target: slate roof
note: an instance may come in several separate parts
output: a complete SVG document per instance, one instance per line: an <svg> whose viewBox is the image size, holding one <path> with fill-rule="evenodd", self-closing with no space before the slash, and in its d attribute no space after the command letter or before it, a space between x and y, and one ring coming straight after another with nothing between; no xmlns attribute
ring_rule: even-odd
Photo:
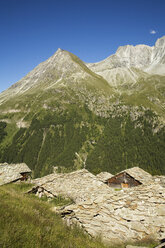
<svg viewBox="0 0 165 248"><path fill-rule="evenodd" d="M163 176L153 176L153 179L155 183L159 183L161 186L165 188L165 176L161 175Z"/></svg>
<svg viewBox="0 0 165 248"><path fill-rule="evenodd" d="M125 172L135 179L144 184L151 182L153 179L152 180L152 175L142 169L138 167L132 167L134 168L130 168L123 171L117 174L117 175L121 173Z"/></svg>
<svg viewBox="0 0 165 248"><path fill-rule="evenodd" d="M111 173L107 172L102 172L96 175L97 179L98 179L103 182L105 183L109 178L113 177L113 175Z"/></svg>
<svg viewBox="0 0 165 248"><path fill-rule="evenodd" d="M0 185L2 185L18 180L22 178L21 172L22 173L31 173L31 170L29 168L25 163L15 164L1 163L0 166Z"/></svg>
<svg viewBox="0 0 165 248"><path fill-rule="evenodd" d="M70 173L60 174L56 174L56 173L46 176L45 177L33 180L33 183L47 191L56 196L60 194L71 198L75 201L80 201L86 199L92 198L92 195L96 194L102 194L102 191L110 192L110 188L102 182L98 180L96 176L84 169L81 170L75 171Z"/></svg>
<svg viewBox="0 0 165 248"><path fill-rule="evenodd" d="M61 176L62 175L64 174L60 173L53 173L48 175L47 175L40 178L33 179L32 182L34 184L40 186L53 181L57 178Z"/></svg>
<svg viewBox="0 0 165 248"><path fill-rule="evenodd" d="M73 204L60 209L61 210L55 209L58 213L61 213L62 217L70 224L74 223L74 221L84 228L91 236L101 236L103 240L111 242L111 244L116 242L129 242L129 240L140 240L145 237L153 237L154 233L154 239L163 239L165 236L165 210L164 206L165 202L165 188L158 183L155 182L148 185L140 185L139 187L127 188L126 190L116 191L112 191L108 194L103 190L101 195L99 195L99 190L95 196L89 200L91 201L84 201ZM162 232L159 231L161 228Z"/></svg>
<svg viewBox="0 0 165 248"><path fill-rule="evenodd" d="M131 239L141 240L142 237L147 237L151 234L157 235L158 238L165 233L159 231L160 229L165 230L164 217L165 216L164 205L165 190L156 180L164 180L164 177L156 177L153 183L144 185L143 184L138 187L129 188L125 190L116 191L103 183L95 176L86 170L81 170L63 174L52 174L39 179L35 179L37 192L34 193L42 193L46 195L46 193L51 193L55 196L59 195L68 196L74 200L75 204L70 205L60 208L55 207L54 210L61 214L68 224L71 224L75 222L79 224L92 236L96 236L100 235L106 241L123 242L123 240L127 242ZM136 166L135 168L129 169L128 173L143 180L143 177L152 178L152 176Z"/></svg>

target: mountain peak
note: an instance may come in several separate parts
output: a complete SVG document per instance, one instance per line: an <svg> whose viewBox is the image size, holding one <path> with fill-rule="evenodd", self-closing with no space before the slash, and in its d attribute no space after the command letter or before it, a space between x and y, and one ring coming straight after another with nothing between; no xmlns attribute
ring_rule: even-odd
<svg viewBox="0 0 165 248"><path fill-rule="evenodd" d="M70 56L70 52L67 51L60 48L58 48L54 54L50 57L49 56L48 60L47 60L43 63L47 62L51 62L49 61L56 60L56 58L58 63L58 59L61 57L66 57L64 56L68 57L68 60L70 58L69 54Z"/></svg>
<svg viewBox="0 0 165 248"><path fill-rule="evenodd" d="M63 49L59 48L58 48L56 52L55 51L54 56L56 54L69 53L69 52Z"/></svg>
<svg viewBox="0 0 165 248"><path fill-rule="evenodd" d="M157 40L155 44L155 47L165 47L165 36L162 37L158 39Z"/></svg>
<svg viewBox="0 0 165 248"><path fill-rule="evenodd" d="M40 83L40 86L45 87L52 87L52 85L61 84L68 82L75 82L78 77L82 77L83 78L91 76L92 72L86 66L77 56L67 51L60 48L58 48L56 52L49 58L45 61L41 63L30 72L23 78L16 83L11 86L8 90L3 93L5 94L12 95L21 94L25 92L30 89L36 88ZM69 79L71 78L72 80ZM49 81L49 86L48 84Z"/></svg>
<svg viewBox="0 0 165 248"><path fill-rule="evenodd" d="M63 50L64 49L58 48L56 52L62 52Z"/></svg>

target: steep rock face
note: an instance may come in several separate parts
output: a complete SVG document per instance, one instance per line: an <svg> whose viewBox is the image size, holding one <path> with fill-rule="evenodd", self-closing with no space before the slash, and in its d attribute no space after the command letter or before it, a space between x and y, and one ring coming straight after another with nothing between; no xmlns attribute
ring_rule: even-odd
<svg viewBox="0 0 165 248"><path fill-rule="evenodd" d="M146 45L138 45L134 46L130 45L122 46L118 48L115 54L98 63L92 63L86 64L90 69L95 72L102 76L112 85L122 84L126 82L130 82L134 83L144 76L144 72L155 74L165 75L165 36L156 41L155 46L151 47ZM133 68L136 68L140 69L138 72L134 73ZM117 77L114 76L116 73L117 70Z"/></svg>
<svg viewBox="0 0 165 248"><path fill-rule="evenodd" d="M163 38L158 39L153 50L151 57L151 63L145 70L150 73L155 74L165 75L165 36L161 37Z"/></svg>
<svg viewBox="0 0 165 248"><path fill-rule="evenodd" d="M129 45L121 47L120 47L117 49L116 56L120 57L119 58L121 68L122 67L135 67L140 68L146 65L151 63L151 55L153 51L154 48L146 45L140 45L134 46L136 47Z"/></svg>
<svg viewBox="0 0 165 248"><path fill-rule="evenodd" d="M155 44L155 46L152 53L152 63L160 63L164 64L165 62L165 36L163 36L163 37L157 40Z"/></svg>

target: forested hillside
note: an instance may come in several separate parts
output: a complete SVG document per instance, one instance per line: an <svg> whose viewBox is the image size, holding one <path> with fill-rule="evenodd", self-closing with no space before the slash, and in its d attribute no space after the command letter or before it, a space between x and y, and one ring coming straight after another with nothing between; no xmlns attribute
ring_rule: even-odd
<svg viewBox="0 0 165 248"><path fill-rule="evenodd" d="M165 157L165 131L164 127L154 132L157 128L153 126L154 121L157 117L150 110L146 110L143 115L139 116L134 122L130 117L131 113L125 113L121 116L110 116L106 118L98 116L91 112L86 106L79 108L75 104L61 114L53 113L49 110L40 112L33 117L31 124L28 128L20 128L15 134L11 142L7 145L4 143L8 123L1 122L1 162L26 162L29 167L34 170L34 176L36 177L51 173L54 166L58 166L59 171L69 171L79 169L85 167L90 171L97 174L101 171L109 171L113 174L129 167L138 166L153 174L165 174L165 169L164 165Z"/></svg>

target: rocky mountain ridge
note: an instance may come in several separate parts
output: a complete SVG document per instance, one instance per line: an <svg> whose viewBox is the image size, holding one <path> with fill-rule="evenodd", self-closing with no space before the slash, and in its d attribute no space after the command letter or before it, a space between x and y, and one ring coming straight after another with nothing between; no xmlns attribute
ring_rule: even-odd
<svg viewBox="0 0 165 248"><path fill-rule="evenodd" d="M165 36L164 36L156 41L155 46L151 47L146 45L138 45L134 46L130 45L122 46L118 48L115 54L107 58L102 61L95 63L90 63L86 65L93 71L104 77L112 86L121 81L122 83L128 80L133 83L137 81L140 77L144 76L146 72L150 74L154 74L165 75ZM139 69L136 73L134 68Z"/></svg>
<svg viewBox="0 0 165 248"><path fill-rule="evenodd" d="M75 82L77 78L83 78L91 76L89 75L91 74L97 78L99 78L99 76L92 73L80 59L76 56L67 51L63 50L59 48L53 56L52 56L44 62L40 64L19 81L11 86L11 87L2 93L0 95L0 101L1 103L7 99L16 95L22 94L28 91L29 90L33 90L38 87L44 87L45 89L53 87L57 85L61 85L61 86L65 85L65 80L70 80L71 82Z"/></svg>

